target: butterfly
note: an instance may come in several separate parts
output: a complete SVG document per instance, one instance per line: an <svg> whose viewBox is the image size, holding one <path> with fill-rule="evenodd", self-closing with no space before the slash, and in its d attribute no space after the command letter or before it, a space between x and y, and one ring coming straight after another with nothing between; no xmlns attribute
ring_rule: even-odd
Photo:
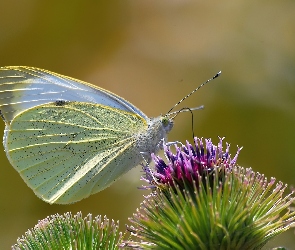
<svg viewBox="0 0 295 250"><path fill-rule="evenodd" d="M102 190L109 186L121 176L144 160L149 162L151 153L157 153L161 147L161 142L167 139L167 135L173 127L173 112L169 111L166 115L153 118L149 118L139 109L121 97L106 90L82 81L41 69L30 67L12 66L0 68L0 104L1 116L5 123L3 143L8 160L38 197L51 204L67 204L76 202Z"/></svg>

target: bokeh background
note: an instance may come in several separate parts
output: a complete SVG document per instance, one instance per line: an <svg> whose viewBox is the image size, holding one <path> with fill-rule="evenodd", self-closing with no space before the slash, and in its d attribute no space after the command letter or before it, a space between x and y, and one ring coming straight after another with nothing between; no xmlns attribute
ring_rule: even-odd
<svg viewBox="0 0 295 250"><path fill-rule="evenodd" d="M237 163L245 167L251 167L269 177L274 177L290 185L295 184L295 31L295 0L277 1L273 0L249 1L226 0L222 1L165 0L85 1L76 1L0 0L0 66L17 65L35 66L93 83L109 90L125 98L152 117L164 114L180 99L197 86L222 69L222 76L197 92L182 104L188 107L205 106L204 110L195 112L194 132L197 136L210 137L217 143L217 136L225 136L227 141L231 143L232 154L236 151L236 145L244 146ZM9 249L11 245L40 219L52 214L70 211L74 214L80 210L85 216L89 213L106 215L115 220L120 220L121 230L124 230L125 225L147 192L136 189L144 183L139 181L140 167L133 170L108 189L72 205L49 205L37 198L9 163L1 145L0 192L0 249ZM178 115L175 126L169 137L170 141L191 139L192 134L190 113ZM295 237L292 229L269 244L266 248L282 245L295 250ZM4 128L1 122L1 135Z"/></svg>

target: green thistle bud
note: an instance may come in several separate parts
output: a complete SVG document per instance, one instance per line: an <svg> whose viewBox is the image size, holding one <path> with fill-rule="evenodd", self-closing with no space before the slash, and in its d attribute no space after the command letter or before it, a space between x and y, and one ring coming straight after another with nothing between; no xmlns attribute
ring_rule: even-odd
<svg viewBox="0 0 295 250"><path fill-rule="evenodd" d="M106 217L97 216L93 219L91 213L83 220L81 212L74 216L69 213L62 215L57 214L42 220L31 230L28 230L25 235L18 239L16 244L11 248L15 250L38 250L42 249L46 250L73 249L83 249L92 250L97 249L106 250L113 250L118 249L118 243L122 238L122 234L118 232L118 224L113 221L110 222Z"/></svg>
<svg viewBox="0 0 295 250"><path fill-rule="evenodd" d="M263 175L236 165L237 157L241 148L232 159L229 153L229 143L224 151L222 147L222 138L217 146L213 145L211 140L205 140L205 147L202 139L195 138L195 148L187 142L186 146L176 147L176 154L171 152L170 147L164 146L167 163L158 156L152 156L155 163L154 171L146 165L144 178L154 191L144 201L130 220L133 225L128 229L142 242L125 242L125 246L154 249L260 249L272 238L290 228L295 221L295 212L290 212L289 207L295 199L292 193L284 196L286 185L280 182L276 183L274 177L269 181Z"/></svg>

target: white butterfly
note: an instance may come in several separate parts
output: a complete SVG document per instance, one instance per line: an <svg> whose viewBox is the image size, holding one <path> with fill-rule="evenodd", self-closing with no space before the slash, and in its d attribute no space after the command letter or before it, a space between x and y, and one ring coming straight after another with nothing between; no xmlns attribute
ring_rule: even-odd
<svg viewBox="0 0 295 250"><path fill-rule="evenodd" d="M219 76L221 72L205 82L177 103L166 115L155 118L149 118L141 111L133 105L122 98L108 91L85 82L37 68L16 66L0 68L0 105L1 115L6 125L4 133L3 143L9 161L36 195L48 203L68 204L78 201L104 189L110 185L122 175L144 160L150 161L150 153L155 153L160 149L161 141L167 139L167 134L173 127L173 115L183 111L171 112L173 108L209 81ZM193 108L189 111L199 108Z"/></svg>
<svg viewBox="0 0 295 250"><path fill-rule="evenodd" d="M123 174L140 163L143 159L142 151L147 156L158 151L161 140L166 138L168 132L173 128L173 119L167 115L154 118L149 118L141 111L133 105L122 98L106 90L78 80L40 69L28 67L17 67L0 67L0 105L1 115L6 125L3 142L7 156L12 166L16 169L27 184L35 193L39 197L49 203L69 204L78 201L104 189L110 185Z"/></svg>

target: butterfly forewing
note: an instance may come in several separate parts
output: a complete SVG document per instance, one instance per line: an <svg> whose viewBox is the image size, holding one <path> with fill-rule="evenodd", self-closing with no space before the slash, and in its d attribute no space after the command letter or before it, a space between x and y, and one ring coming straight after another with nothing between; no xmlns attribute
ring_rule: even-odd
<svg viewBox="0 0 295 250"><path fill-rule="evenodd" d="M148 128L145 119L138 115L122 111L102 105L78 102L58 102L40 105L19 113L6 128L4 140L5 150L10 161L26 182L40 198L50 203L69 203L77 201L105 188L120 176L139 163L141 159L140 153L135 147L136 134L143 132Z"/></svg>
<svg viewBox="0 0 295 250"><path fill-rule="evenodd" d="M25 110L40 105L59 100L86 102L101 104L140 115L143 119L148 119L145 114L129 102L118 96L108 91L85 82L44 70L30 67L14 66L16 67L4 67L0 68L0 107L2 115L5 121L8 122L12 121L15 116Z"/></svg>

